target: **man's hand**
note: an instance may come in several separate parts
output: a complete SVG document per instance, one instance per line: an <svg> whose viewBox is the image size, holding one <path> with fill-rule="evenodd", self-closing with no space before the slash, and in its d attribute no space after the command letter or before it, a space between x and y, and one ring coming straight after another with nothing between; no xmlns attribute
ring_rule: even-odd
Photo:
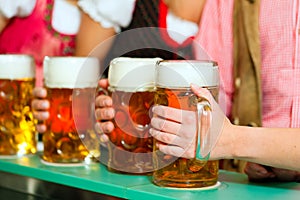
<svg viewBox="0 0 300 200"><path fill-rule="evenodd" d="M266 166L254 163L248 162L246 165L244 170L246 174L247 174L250 181L256 182L275 181L299 181L300 179L300 172L290 170L282 169L271 167Z"/></svg>

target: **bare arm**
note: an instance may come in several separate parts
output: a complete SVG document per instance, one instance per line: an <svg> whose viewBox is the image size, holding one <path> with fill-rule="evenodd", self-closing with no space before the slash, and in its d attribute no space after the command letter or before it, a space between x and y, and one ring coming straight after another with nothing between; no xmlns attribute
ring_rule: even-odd
<svg viewBox="0 0 300 200"><path fill-rule="evenodd" d="M100 54L96 55L101 58L105 57L108 51L111 46L112 40L105 42L103 42L115 35L115 31L114 28L105 28L101 26L101 24L96 22L92 19L85 13L81 12L82 13L80 29L76 37L76 46L75 55L78 56L86 56L90 54L93 49L99 45L101 45L102 46L98 48L102 50L97 52Z"/></svg>
<svg viewBox="0 0 300 200"><path fill-rule="evenodd" d="M113 42L113 37L116 33L114 28L106 28L102 27L100 23L96 22L92 19L86 13L82 12L81 25L78 33L76 39L76 47L75 56L86 56L90 55L99 57L101 59L105 58ZM112 103L111 98L105 95L99 95L96 99L96 114L95 112L96 118L100 121L96 123L96 128L97 132L101 134L101 139L104 141L108 141L107 136L102 134L103 133L109 133L114 129L114 125L110 121L104 122L99 122L102 120L108 120L114 118L114 111L112 107L111 108ZM107 89L108 85L107 79L101 79L99 82L99 86L102 88Z"/></svg>
<svg viewBox="0 0 300 200"><path fill-rule="evenodd" d="M224 119L223 128L217 143L211 154L212 158L235 158L248 161L276 167L300 171L300 128L270 128L252 127L232 125L228 119ZM192 90L198 95L196 96L211 95L196 86L192 86ZM211 97L206 97L214 104L216 104Z"/></svg>
<svg viewBox="0 0 300 200"><path fill-rule="evenodd" d="M219 119L218 124L219 128L213 127L216 131L209 134L219 134L216 144L212 149L210 156L211 159L229 159L234 158L253 162L274 167L300 171L300 128L265 128L241 126L232 125L222 112L215 111L215 114L212 115L213 119ZM195 153L195 146L190 145L194 137L191 133L196 131L196 119L192 119L193 116L185 111L164 106L158 106L153 109L154 116L151 121L152 128L150 132L154 138L162 142L158 147L163 152L167 154L189 158L193 157ZM192 89L197 96L204 97L210 101L213 110L220 110L217 104L213 99L208 90L200 88L194 85ZM187 137L187 132L193 137Z"/></svg>
<svg viewBox="0 0 300 200"><path fill-rule="evenodd" d="M177 16L183 19L199 24L201 17L203 9L205 5L206 0L164 0L164 3L169 7L167 8Z"/></svg>
<svg viewBox="0 0 300 200"><path fill-rule="evenodd" d="M224 133L222 135L230 134L234 135L233 144L234 144L233 149L231 149L232 157L275 167L288 169L300 171L300 128L256 128L252 127L238 126L230 125L230 128ZM220 147L216 147L217 151Z"/></svg>

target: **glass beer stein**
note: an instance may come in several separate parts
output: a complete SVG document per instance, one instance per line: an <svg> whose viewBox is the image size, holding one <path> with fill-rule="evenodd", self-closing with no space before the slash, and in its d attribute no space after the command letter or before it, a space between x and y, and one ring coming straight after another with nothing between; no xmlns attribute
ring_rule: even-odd
<svg viewBox="0 0 300 200"><path fill-rule="evenodd" d="M156 87L155 104L168 106L181 109L183 110L194 111L198 121L201 119L202 110L211 111L207 101L201 101L190 89L190 84L193 83L206 88L210 91L216 100L218 99L219 81L219 72L215 62L207 61L186 60L180 61L166 61L158 62L156 69ZM195 188L212 187L217 184L218 176L218 161L207 161L209 154L210 143L209 138L204 137L205 133L200 132L204 130L200 123L197 128L200 133L190 133L195 135L195 146L201 145L202 152L199 151L199 148L196 148L196 154L195 158L190 159L174 157L170 155L166 155L156 149L156 142L154 139L154 144L153 155L155 170L153 173L153 180L154 184L165 187L188 188ZM202 159L197 159L197 157L201 157L202 154Z"/></svg>
<svg viewBox="0 0 300 200"><path fill-rule="evenodd" d="M99 141L93 128L93 118L94 114L91 102L94 102L97 84L100 74L100 66L97 58L89 57L45 57L44 62L44 83L47 90L47 98L50 103L50 118L46 120L47 130L43 135L44 152L42 158L46 164L80 164L89 163L100 156ZM72 105L74 97L82 105L74 110ZM75 114L77 121L73 120Z"/></svg>
<svg viewBox="0 0 300 200"><path fill-rule="evenodd" d="M35 128L35 124L32 113L31 107L32 93L35 83L35 66L33 58L28 55L0 55L0 155L11 156L18 156L36 153L37 149L37 134Z"/></svg>
<svg viewBox="0 0 300 200"><path fill-rule="evenodd" d="M115 127L114 131L109 134L110 141L108 145L108 152L109 152L107 164L109 170L115 172L121 173L142 174L146 174L153 171L152 158L152 137L149 136L149 126L150 122L149 109L153 105L154 95L154 79L155 65L159 58L136 58L121 57L111 60L108 76L109 83L108 94L112 97L113 107L115 110L115 117L113 120Z"/></svg>

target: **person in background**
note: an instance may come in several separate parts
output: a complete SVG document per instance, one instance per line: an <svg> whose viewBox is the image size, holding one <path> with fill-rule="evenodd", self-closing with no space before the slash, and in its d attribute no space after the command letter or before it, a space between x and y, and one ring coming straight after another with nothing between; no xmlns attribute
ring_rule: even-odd
<svg viewBox="0 0 300 200"><path fill-rule="evenodd" d="M262 164L267 166L271 166L288 170L296 170L300 171L300 128L272 128L254 127L234 125L230 121L225 115L208 90L193 84L191 86L192 91L199 97L205 98L210 102L213 112L212 116L213 120L218 120L219 124L213 123L220 127L212 130L220 130L220 133L216 132L210 133L218 136L212 148L209 159L232 159L234 158ZM152 128L150 130L151 135L160 142L157 146L163 153L179 157L193 158L195 154L195 139L197 119L195 114L191 111L187 111L164 106L156 106L152 109L154 116L151 121ZM290 179L300 182L300 173L295 173ZM186 134L188 130L193 130L194 134Z"/></svg>
<svg viewBox="0 0 300 200"><path fill-rule="evenodd" d="M276 3L264 0L222 1L212 0L204 2L204 8L200 10L199 18L200 22L198 33L195 39L197 43L205 49L212 60L217 61L220 68L221 78L223 82L222 89L225 95L226 108L225 113L235 125L274 127L299 127L299 92L297 88L299 70L297 66L299 62L298 56L297 39L298 9L294 1ZM300 172L268 167L254 163L248 163L245 168L250 180L284 180L293 181ZM114 128L111 122L100 122L100 120L111 119L114 115L111 99L105 96L99 96L96 100L96 115L99 121L96 125L102 134L109 132ZM99 85L104 88L108 86L108 81L104 79L99 81ZM244 166L237 166L239 171L245 170ZM89 50L97 44L91 43ZM195 58L197 59L197 49L194 49L196 54ZM278 105L278 98L282 103ZM224 169L229 169L228 164ZM243 107L248 109L243 111Z"/></svg>
<svg viewBox="0 0 300 200"><path fill-rule="evenodd" d="M221 1L213 0L207 1L204 8L199 26L199 32L195 39L207 52L211 58L218 63L223 84L222 90L225 97L226 106L225 113L234 125L253 126L262 126L267 128L300 128L300 91L298 86L300 82L300 76L299 41L299 5L293 0L284 2L263 0ZM244 167L243 162L238 162L242 165L235 165L235 160L233 160L223 167L227 169L231 167L244 171L252 181L286 180L294 181L299 174L297 171L283 170L278 168L261 165L251 162L247 162Z"/></svg>
<svg viewBox="0 0 300 200"><path fill-rule="evenodd" d="M103 66L107 66L111 58L122 56L143 57L160 57L166 59L174 59L193 58L194 54L191 41L194 36L198 33L198 26L202 9L205 1L191 0L152 0L148 1L140 0L125 0L121 1L115 0L100 0L96 1L84 0L79 0L78 5L81 9L81 23L76 38L75 56L87 56L96 51L97 55L100 59ZM34 115L38 120L46 120L49 115L47 111L49 107L49 103L41 98L45 98L47 94L45 90L41 88L36 88L33 95L37 98L33 100L32 105L35 110ZM158 27L167 31L162 34L156 31L135 37L136 35L123 38L118 36L110 42L106 42L117 34L143 27ZM129 50L134 49L137 43L141 46L147 47L149 40L155 44L161 44L161 48L166 49L167 51L156 49L144 49L141 51L133 51L121 55L117 48L125 46ZM38 124L37 128L40 132L44 132L46 128L43 124ZM97 116L98 119L109 119L113 116L106 117L102 116ZM184 30L183 34L171 34L175 32L180 32ZM108 126L112 125L107 121ZM176 52L181 52L180 56ZM100 51L95 50L100 45L98 48ZM108 132L113 129L107 129ZM104 79L100 81L108 81Z"/></svg>
<svg viewBox="0 0 300 200"><path fill-rule="evenodd" d="M38 87L42 86L43 79L42 68L43 60L45 56L69 56L74 54L75 46L75 37L79 29L80 23L80 12L76 4L77 1L71 0L0 0L0 54L28 54L34 57L36 64L36 86Z"/></svg>
<svg viewBox="0 0 300 200"><path fill-rule="evenodd" d="M298 35L295 28L297 24L288 22L297 22L297 13L294 9L294 15L289 15L291 9L295 7L292 0L288 4L281 5L266 1L236 1L232 0L228 2L212 0L214 1L206 1L201 18L198 34L195 39L197 44L201 47L206 50L211 59L217 62L220 68L221 78L223 83L221 88L225 96L224 101L226 105L225 113L229 117L231 121L238 125L276 127L299 127L300 122L299 117L299 90L297 93L297 79L299 59L294 59L298 54L294 51ZM283 180L293 180L300 172L280 169L261 165L254 163L247 163L245 167L243 163L236 166L232 160L224 160L224 164L223 168L232 170L245 171L251 181ZM108 119L113 117L114 112L111 107L112 103L107 97L103 96L97 99L96 104L100 107L96 113L99 119ZM97 124L100 130L105 133L111 131L113 127L112 123L107 122ZM278 16L273 13L284 13L280 24L276 24L278 34L273 35L274 25L273 23ZM101 79L100 84L103 87L107 87L107 81ZM281 99L282 104L278 105L278 99ZM271 12L273 9L278 9L278 12ZM196 58L202 58L197 55L197 49L196 48ZM273 37L267 37L270 33ZM290 109L293 112L285 112ZM284 48L286 53L282 54Z"/></svg>
<svg viewBox="0 0 300 200"><path fill-rule="evenodd" d="M89 55L95 48L109 37L116 35L111 43L107 44L106 48L99 47L100 58L104 58L102 63L104 67L108 66L110 61L114 58L122 56L133 57L159 57L165 59L181 59L194 58L194 53L192 47L192 39L198 32L198 25L200 18L201 11L203 7L204 1L188 0L189 1L177 0L173 1L165 0L152 0L148 1L140 0L126 0L121 3L115 0L111 1L103 0L96 1L80 0L78 4L83 11L82 22L80 30L77 37L77 42L76 55ZM141 28L150 28L144 30Z"/></svg>
<svg viewBox="0 0 300 200"><path fill-rule="evenodd" d="M204 1L192 0L121 0L99 0L95 1L85 0L81 0L77 2L82 12L81 25L76 38L75 56L95 56L99 57L104 77L106 76L108 65L113 58L122 56L131 57L159 57L165 59L189 59L194 58L193 45L192 46L193 37L197 34L201 11ZM32 101L32 106L35 110L33 115L40 120L45 120L49 117L49 112L43 112L43 109L49 108L49 104L45 101L40 99L46 97L46 91L37 88L33 93L39 98ZM37 129L41 132L46 130L45 124L38 124ZM103 147L101 159L105 159L107 149ZM101 122L104 118L97 116Z"/></svg>

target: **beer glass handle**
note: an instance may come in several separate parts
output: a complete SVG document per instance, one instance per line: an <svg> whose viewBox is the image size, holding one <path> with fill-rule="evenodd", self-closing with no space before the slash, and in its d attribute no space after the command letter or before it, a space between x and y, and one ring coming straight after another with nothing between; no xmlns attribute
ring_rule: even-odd
<svg viewBox="0 0 300 200"><path fill-rule="evenodd" d="M212 121L212 111L210 103L204 98L198 98L197 109L197 127L196 154L196 158L200 160L208 160L210 153L211 149L210 138L210 133Z"/></svg>
<svg viewBox="0 0 300 200"><path fill-rule="evenodd" d="M108 90L100 87L97 87L96 91L97 89L97 94L100 95L100 94L109 95L109 94Z"/></svg>

